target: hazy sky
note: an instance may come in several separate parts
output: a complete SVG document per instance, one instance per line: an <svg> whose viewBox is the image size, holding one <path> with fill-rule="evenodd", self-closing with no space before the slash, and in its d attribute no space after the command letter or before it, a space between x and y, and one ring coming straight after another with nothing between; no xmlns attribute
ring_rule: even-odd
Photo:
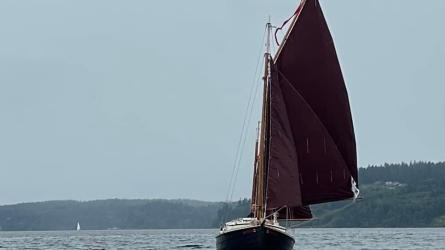
<svg viewBox="0 0 445 250"><path fill-rule="evenodd" d="M94 1L64 0L1 0L0 8L0 204L57 199L144 198L188 198L224 201L232 168L245 109L259 54L265 23L269 14L275 24L280 23L295 11L297 0L246 0L128 1L98 0ZM441 0L320 0L333 35L349 92L357 138L360 165L417 160L445 161L445 14L445 1ZM254 135L259 108L255 108L255 117L252 121L235 192L235 198L250 196Z"/></svg>

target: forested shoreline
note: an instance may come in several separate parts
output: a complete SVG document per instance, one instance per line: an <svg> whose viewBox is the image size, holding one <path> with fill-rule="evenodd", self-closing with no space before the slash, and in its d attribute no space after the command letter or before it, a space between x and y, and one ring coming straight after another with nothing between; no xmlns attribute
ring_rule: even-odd
<svg viewBox="0 0 445 250"><path fill-rule="evenodd" d="M82 229L91 230L118 229L150 229L213 228L218 227L223 220L245 216L249 213L250 201L246 199L228 204L221 202L210 202L180 199L176 200L144 199L137 200L121 199L110 199L90 201L51 201L0 206L0 230L74 230L78 220ZM359 169L359 183L363 199L355 202L347 201L311 206L315 219L300 225L302 227L445 227L445 163L414 162L398 164L386 164L382 166L371 166Z"/></svg>

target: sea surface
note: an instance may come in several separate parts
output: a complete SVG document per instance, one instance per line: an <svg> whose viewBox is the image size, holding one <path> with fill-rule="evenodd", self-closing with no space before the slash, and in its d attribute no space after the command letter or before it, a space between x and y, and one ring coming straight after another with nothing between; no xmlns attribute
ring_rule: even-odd
<svg viewBox="0 0 445 250"><path fill-rule="evenodd" d="M179 249L215 249L215 236L218 230L109 230L105 231L49 231L27 232L0 232L0 249L89 249L93 250L106 249L149 249L156 250ZM296 237L296 244L294 249L318 250L323 249L365 249L369 250L414 249L445 249L445 228L432 228L412 229L388 228L380 229L376 228L368 229L297 229L289 231Z"/></svg>

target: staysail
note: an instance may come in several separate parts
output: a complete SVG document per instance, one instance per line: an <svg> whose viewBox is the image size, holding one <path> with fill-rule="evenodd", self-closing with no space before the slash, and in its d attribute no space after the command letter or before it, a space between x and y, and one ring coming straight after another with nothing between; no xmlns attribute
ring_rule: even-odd
<svg viewBox="0 0 445 250"><path fill-rule="evenodd" d="M358 183L357 174L356 149L355 137L347 92L331 35L319 4L317 0L303 0L297 11L296 16L284 41L271 64L271 77L268 89L269 101L268 131L266 140L268 144L267 163L267 209L272 210L285 207L290 211L295 211L296 218L301 211L307 217L310 212L308 205L346 199L354 197L352 182Z"/></svg>

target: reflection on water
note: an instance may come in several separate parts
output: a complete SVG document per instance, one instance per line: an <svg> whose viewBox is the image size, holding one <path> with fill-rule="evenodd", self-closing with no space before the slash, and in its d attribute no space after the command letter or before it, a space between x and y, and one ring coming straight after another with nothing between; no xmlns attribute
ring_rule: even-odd
<svg viewBox="0 0 445 250"><path fill-rule="evenodd" d="M187 249L215 249L215 240L216 230L111 230L107 231L62 231L40 232L0 232L0 249L92 249L96 250L103 249L150 249L154 250ZM296 244L295 249L305 249L309 250L330 249L336 250L345 249L408 249L445 249L445 228L413 229L336 229L297 229L290 232L296 236Z"/></svg>

